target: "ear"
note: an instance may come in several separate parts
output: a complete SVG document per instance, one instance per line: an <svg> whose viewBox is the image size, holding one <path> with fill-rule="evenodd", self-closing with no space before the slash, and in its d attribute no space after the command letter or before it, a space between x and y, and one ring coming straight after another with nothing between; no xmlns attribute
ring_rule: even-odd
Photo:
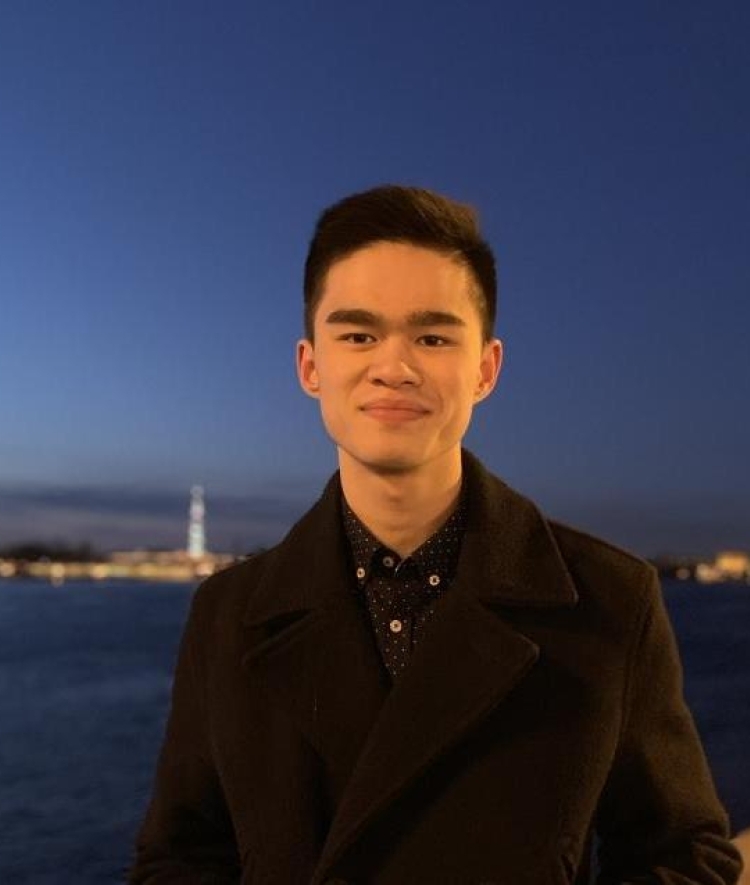
<svg viewBox="0 0 750 885"><path fill-rule="evenodd" d="M504 352L502 341L498 339L492 339L483 346L479 369L479 377L475 393L475 402L479 402L490 394L494 388L498 379L502 365Z"/></svg>
<svg viewBox="0 0 750 885"><path fill-rule="evenodd" d="M314 347L311 341L307 339L302 339L297 343L296 360L298 378L303 391L313 398L318 398L319 379L315 364Z"/></svg>

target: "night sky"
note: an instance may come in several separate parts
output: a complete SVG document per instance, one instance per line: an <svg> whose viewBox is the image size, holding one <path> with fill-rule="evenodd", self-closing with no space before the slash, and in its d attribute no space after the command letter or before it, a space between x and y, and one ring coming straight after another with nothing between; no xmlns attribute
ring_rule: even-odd
<svg viewBox="0 0 750 885"><path fill-rule="evenodd" d="M744 2L492 2L300 2L4 2L0 11L0 546L23 540L88 541L102 548L183 546L190 485L205 485L209 547L239 553L276 540L314 499L336 462L313 403L298 390L293 347L301 332L301 268L315 219L322 208L349 192L389 181L430 187L476 206L500 264L499 334L507 357L497 392L477 409L467 445L511 485L534 498L547 513L644 554L705 554L750 544L750 5Z"/></svg>

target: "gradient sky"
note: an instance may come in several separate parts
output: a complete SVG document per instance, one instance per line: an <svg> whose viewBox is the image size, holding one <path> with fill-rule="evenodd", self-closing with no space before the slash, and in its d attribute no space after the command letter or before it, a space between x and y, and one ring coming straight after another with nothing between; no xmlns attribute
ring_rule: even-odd
<svg viewBox="0 0 750 885"><path fill-rule="evenodd" d="M183 545L189 487L206 486L209 546L240 552L276 540L317 494L336 462L313 403L298 390L293 365L294 344L301 331L301 268L314 221L322 207L353 190L391 181L432 187L476 206L500 264L499 334L506 343L506 365L495 395L479 407L467 443L490 467L552 515L647 555L750 548L750 67L750 5L743 2L492 2L306 3L31 1L4 4L0 13L0 546L25 539L89 541L102 547Z"/></svg>

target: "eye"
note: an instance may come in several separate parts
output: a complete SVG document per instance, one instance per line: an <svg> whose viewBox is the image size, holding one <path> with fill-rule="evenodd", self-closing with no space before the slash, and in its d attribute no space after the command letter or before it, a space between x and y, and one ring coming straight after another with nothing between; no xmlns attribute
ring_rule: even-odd
<svg viewBox="0 0 750 885"><path fill-rule="evenodd" d="M451 342L442 336L431 334L421 336L419 341L428 347L442 347L447 345Z"/></svg>
<svg viewBox="0 0 750 885"><path fill-rule="evenodd" d="M349 332L340 336L339 340L358 345L368 344L373 342L375 339L371 334L362 332Z"/></svg>

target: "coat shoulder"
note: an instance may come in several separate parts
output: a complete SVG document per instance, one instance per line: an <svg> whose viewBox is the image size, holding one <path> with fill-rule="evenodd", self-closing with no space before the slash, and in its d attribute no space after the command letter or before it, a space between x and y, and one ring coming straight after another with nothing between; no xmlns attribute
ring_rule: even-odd
<svg viewBox="0 0 750 885"><path fill-rule="evenodd" d="M215 573L204 580L195 590L191 604L190 621L199 632L233 624L239 624L253 591L264 572L268 561L273 552L273 548L254 554Z"/></svg>
<svg viewBox="0 0 750 885"><path fill-rule="evenodd" d="M569 562L585 561L604 570L642 579L649 579L656 574L655 568L646 560L633 553L606 540L566 524L553 520L548 520L548 524L565 559Z"/></svg>
<svg viewBox="0 0 750 885"><path fill-rule="evenodd" d="M620 611L624 608L632 612L644 609L654 604L662 594L656 569L648 561L604 539L551 519L548 523L562 557L579 593L584 596L594 597Z"/></svg>
<svg viewBox="0 0 750 885"><path fill-rule="evenodd" d="M471 500L477 502L475 531L478 536L484 530L492 539L492 548L485 551L494 568L503 573L506 580L528 583L536 576L538 582L550 583L565 575L578 593L600 595L618 593L632 598L633 594L650 595L650 589L658 586L655 568L642 558L605 540L562 522L549 518L534 501L510 486L502 479L489 471L470 452L464 452L464 461ZM512 568L507 568L507 562L513 563Z"/></svg>

